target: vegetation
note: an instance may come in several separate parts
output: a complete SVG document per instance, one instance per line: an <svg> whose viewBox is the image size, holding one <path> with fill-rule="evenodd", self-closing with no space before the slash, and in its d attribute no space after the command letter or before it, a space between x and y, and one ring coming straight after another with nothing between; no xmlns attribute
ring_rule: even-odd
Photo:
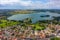
<svg viewBox="0 0 60 40"><path fill-rule="evenodd" d="M9 12L7 13L14 14L23 14L34 13L36 11L30 11L26 10L23 10L19 11Z"/></svg>
<svg viewBox="0 0 60 40"><path fill-rule="evenodd" d="M49 40L60 40L60 38L56 37L54 37Z"/></svg>
<svg viewBox="0 0 60 40"><path fill-rule="evenodd" d="M0 20L0 27L3 28L10 26L12 26L20 23L16 21L12 21L4 20Z"/></svg>
<svg viewBox="0 0 60 40"><path fill-rule="evenodd" d="M46 28L44 25L42 25L39 23L38 22L34 24L31 24L30 21L26 22L22 22L14 21L4 20L0 20L0 28L3 28L12 26L20 24L22 26L24 26L24 28L27 27L32 26L32 29L35 30L42 30Z"/></svg>
<svg viewBox="0 0 60 40"><path fill-rule="evenodd" d="M44 30L46 27L45 26L37 22L38 23L32 24L34 25L32 29L35 30L39 30L37 31Z"/></svg>
<svg viewBox="0 0 60 40"><path fill-rule="evenodd" d="M24 27L25 28L31 26L32 26L32 29L35 30L44 30L46 28L46 24L47 24L51 21L46 22L48 21L44 21L38 22L34 24L32 24L30 19L26 20L22 21L24 22L18 21L11 21L3 19L1 20L0 21L0 28L10 27L11 26L18 25L18 24ZM55 23L53 22L52 22L53 24Z"/></svg>

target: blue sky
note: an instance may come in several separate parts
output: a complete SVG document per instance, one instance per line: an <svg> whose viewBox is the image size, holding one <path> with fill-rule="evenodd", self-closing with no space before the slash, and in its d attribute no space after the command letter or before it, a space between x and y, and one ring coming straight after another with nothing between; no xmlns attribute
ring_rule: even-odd
<svg viewBox="0 0 60 40"><path fill-rule="evenodd" d="M0 0L0 9L60 9L60 0Z"/></svg>

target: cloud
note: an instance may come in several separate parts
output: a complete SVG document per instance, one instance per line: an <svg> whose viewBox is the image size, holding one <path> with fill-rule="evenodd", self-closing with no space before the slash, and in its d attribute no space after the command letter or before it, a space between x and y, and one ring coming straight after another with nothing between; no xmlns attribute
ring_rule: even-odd
<svg viewBox="0 0 60 40"><path fill-rule="evenodd" d="M5 4L13 4L19 2L19 0L0 0L0 4L4 5Z"/></svg>
<svg viewBox="0 0 60 40"><path fill-rule="evenodd" d="M6 6L4 7L8 6L7 7L11 6L11 7L15 6L15 8L19 6L21 6L28 9L33 9L31 8L36 9L40 9L38 8L43 9L51 9L56 8L60 9L60 0L0 0L0 4Z"/></svg>
<svg viewBox="0 0 60 40"><path fill-rule="evenodd" d="M4 5L8 4L11 5L18 4L23 6L27 6L31 4L31 0L26 1L28 0L23 1L25 0L0 0L0 4Z"/></svg>
<svg viewBox="0 0 60 40"><path fill-rule="evenodd" d="M31 5L32 1L20 1L19 4L23 6L27 6Z"/></svg>

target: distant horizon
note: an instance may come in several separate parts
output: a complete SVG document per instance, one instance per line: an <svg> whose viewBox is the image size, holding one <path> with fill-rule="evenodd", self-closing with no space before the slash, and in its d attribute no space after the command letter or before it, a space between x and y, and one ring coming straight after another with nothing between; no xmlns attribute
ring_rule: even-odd
<svg viewBox="0 0 60 40"><path fill-rule="evenodd" d="M60 9L6 9L7 10L60 10ZM2 9L2 10L6 10L4 9ZM0 10L1 10L1 9L0 9Z"/></svg>

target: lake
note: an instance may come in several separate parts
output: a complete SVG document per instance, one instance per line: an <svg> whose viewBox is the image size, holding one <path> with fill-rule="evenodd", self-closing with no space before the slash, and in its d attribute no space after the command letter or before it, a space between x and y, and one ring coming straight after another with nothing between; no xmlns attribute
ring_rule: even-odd
<svg viewBox="0 0 60 40"><path fill-rule="evenodd" d="M60 16L60 14L56 13L46 12L40 12L38 13L25 14L19 14L13 15L7 18L9 20L17 20L17 21L21 20L21 21L27 18L31 18L32 23L34 23L40 20L53 20L54 18L52 17L56 17Z"/></svg>

